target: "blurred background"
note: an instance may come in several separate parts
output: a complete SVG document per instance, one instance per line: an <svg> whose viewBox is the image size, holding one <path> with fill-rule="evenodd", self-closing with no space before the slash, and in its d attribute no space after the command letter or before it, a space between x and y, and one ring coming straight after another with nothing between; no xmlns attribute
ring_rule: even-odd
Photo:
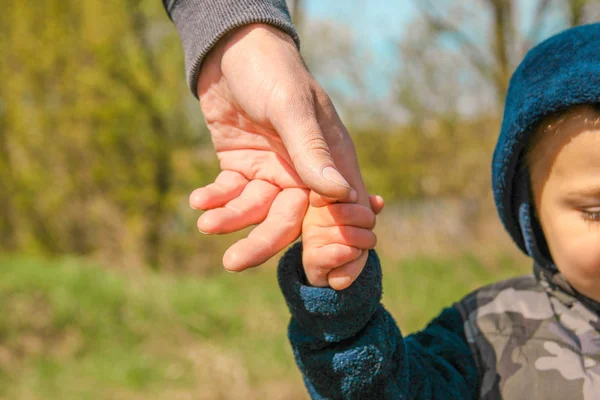
<svg viewBox="0 0 600 400"><path fill-rule="evenodd" d="M225 249L248 232L217 237L202 236L195 228L197 213L188 207L188 193L212 181L218 172L217 161L198 105L185 86L182 49L177 34L159 0L39 0L35 2L3 0L0 25L0 399L307 399L286 338L288 313L275 281L275 259L255 270L236 275L224 274L220 260ZM384 265L384 301L406 333L419 329L443 308L481 284L530 270L529 260L519 254L497 220L491 197L489 166L510 74L529 48L563 28L600 20L600 2L588 0L298 0L288 2L302 41L302 53L312 71L330 95L354 139L367 187L387 200L377 225L378 249Z"/></svg>

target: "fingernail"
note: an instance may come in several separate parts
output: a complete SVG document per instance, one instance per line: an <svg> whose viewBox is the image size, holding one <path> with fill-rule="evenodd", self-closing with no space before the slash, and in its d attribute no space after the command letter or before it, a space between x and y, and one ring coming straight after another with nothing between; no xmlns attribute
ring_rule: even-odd
<svg viewBox="0 0 600 400"><path fill-rule="evenodd" d="M241 271L233 270L225 269L225 271L231 274L235 274Z"/></svg>
<svg viewBox="0 0 600 400"><path fill-rule="evenodd" d="M209 235L210 233L202 231L203 230L198 229L199 232L205 235Z"/></svg>
<svg viewBox="0 0 600 400"><path fill-rule="evenodd" d="M353 189L351 189L351 191L348 197L348 201L352 203L356 202L358 200L358 196L357 192Z"/></svg>
<svg viewBox="0 0 600 400"><path fill-rule="evenodd" d="M189 204L192 209L196 209L191 205L198 202L198 196L192 193L189 197Z"/></svg>
<svg viewBox="0 0 600 400"><path fill-rule="evenodd" d="M351 187L348 183L337 170L330 166L326 166L322 171L322 176L326 179L344 187Z"/></svg>

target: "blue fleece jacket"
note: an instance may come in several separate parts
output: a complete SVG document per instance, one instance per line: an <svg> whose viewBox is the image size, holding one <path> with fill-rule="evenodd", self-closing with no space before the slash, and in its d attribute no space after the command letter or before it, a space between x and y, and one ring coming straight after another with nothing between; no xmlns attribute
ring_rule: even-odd
<svg viewBox="0 0 600 400"><path fill-rule="evenodd" d="M298 243L285 254L280 263L278 279L293 317L290 324L288 334L297 363L304 376L306 386L313 399L468 399L477 397L478 377L472 355L464 336L461 317L455 308L447 308L421 332L403 337L393 318L380 303L381 297L381 271L379 260L374 251L370 251L366 267L355 283L343 291L307 286L301 262L302 245Z"/></svg>
<svg viewBox="0 0 600 400"><path fill-rule="evenodd" d="M302 269L302 244L295 244L280 261L278 272L279 283L292 316L288 334L297 361L312 399L475 399L479 397L480 378L477 363L464 335L464 319L454 306L445 309L423 331L403 337L394 320L381 304L381 268L375 252L371 250L364 271L352 286L342 291L308 286ZM493 157L493 186L496 204L503 223L519 247L526 252L550 275L555 271L540 228L536 225L530 193L528 176L522 155L531 131L543 117L577 104L600 103L600 24L596 23L568 30L543 42L530 51L516 71L510 82L501 134Z"/></svg>

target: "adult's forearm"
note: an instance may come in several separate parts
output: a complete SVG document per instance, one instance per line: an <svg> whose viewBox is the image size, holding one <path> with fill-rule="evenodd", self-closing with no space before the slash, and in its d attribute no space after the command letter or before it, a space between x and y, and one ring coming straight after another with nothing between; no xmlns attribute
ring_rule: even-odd
<svg viewBox="0 0 600 400"><path fill-rule="evenodd" d="M297 46L299 46L299 39L291 20L285 0L162 0L169 15L174 22L179 33L184 50L187 81L191 91L196 97L197 80L199 71L204 57L217 42L221 38L228 32L238 27L254 23L264 23L280 28L293 38Z"/></svg>

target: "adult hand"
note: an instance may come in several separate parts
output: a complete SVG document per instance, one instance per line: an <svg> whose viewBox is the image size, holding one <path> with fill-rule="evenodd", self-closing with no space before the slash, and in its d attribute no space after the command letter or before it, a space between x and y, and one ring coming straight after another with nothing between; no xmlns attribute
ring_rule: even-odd
<svg viewBox="0 0 600 400"><path fill-rule="evenodd" d="M224 268L231 271L240 271L263 263L290 244L300 235L302 223L309 201L309 188L327 198L357 202L369 207L369 200L358 166L355 149L350 137L328 97L305 66L291 38L283 32L269 25L257 24L239 28L220 40L206 57L201 68L197 87L201 106L222 170L213 183L195 190L190 196L190 204L193 208L207 211L198 219L198 230L210 234L230 233L258 223L248 236L231 246L223 257Z"/></svg>

